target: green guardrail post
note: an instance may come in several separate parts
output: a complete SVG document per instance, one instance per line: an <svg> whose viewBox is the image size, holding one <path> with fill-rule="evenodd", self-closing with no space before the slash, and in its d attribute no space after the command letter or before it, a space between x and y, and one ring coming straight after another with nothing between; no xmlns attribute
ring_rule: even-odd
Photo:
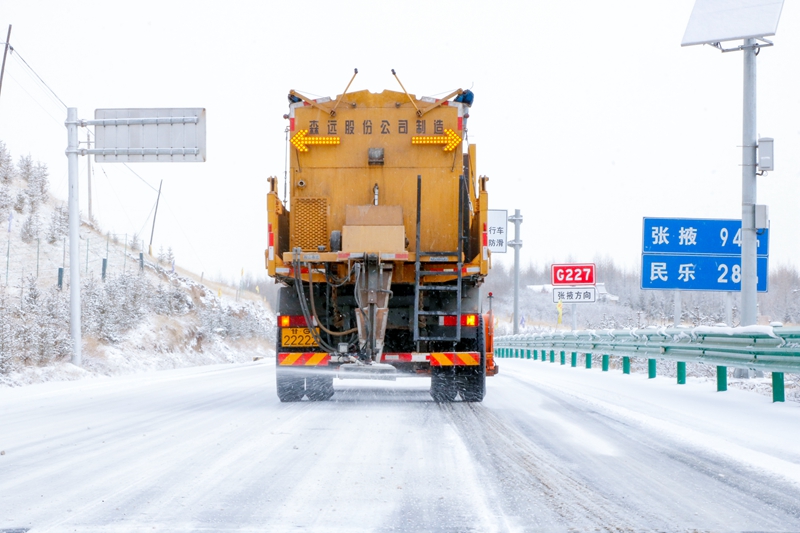
<svg viewBox="0 0 800 533"><path fill-rule="evenodd" d="M630 361L630 357L624 356L623 359L623 363L622 368L623 370L623 374L630 374L630 367L631 363Z"/></svg>
<svg viewBox="0 0 800 533"><path fill-rule="evenodd" d="M571 367L573 367L573 368L577 366L577 352L572 352L571 355Z"/></svg>
<svg viewBox="0 0 800 533"><path fill-rule="evenodd" d="M551 363L555 363L555 351L553 350L551 350L550 355L550 361Z"/></svg>
<svg viewBox="0 0 800 533"><path fill-rule="evenodd" d="M717 366L717 391L722 392L727 390L727 366Z"/></svg>
<svg viewBox="0 0 800 533"><path fill-rule="evenodd" d="M565 365L566 363L565 355L565 351L561 351L560 354L560 363L561 365Z"/></svg>
<svg viewBox="0 0 800 533"><path fill-rule="evenodd" d="M602 358L602 371L605 372L609 371L609 355L603 353Z"/></svg>
<svg viewBox="0 0 800 533"><path fill-rule="evenodd" d="M648 377L649 379L653 379L655 378L657 373L656 364L656 360L654 359L648 359Z"/></svg>
<svg viewBox="0 0 800 533"><path fill-rule="evenodd" d="M592 367L592 354L590 353L586 353L585 356L585 365L586 369L591 369Z"/></svg>
<svg viewBox="0 0 800 533"><path fill-rule="evenodd" d="M677 384L686 384L686 363L678 361L677 364Z"/></svg>
<svg viewBox="0 0 800 533"><path fill-rule="evenodd" d="M532 356L532 351L533 350L529 349L527 351L527 356L526 358L530 360Z"/></svg>
<svg viewBox="0 0 800 533"><path fill-rule="evenodd" d="M772 372L773 402L785 402L784 374L783 372Z"/></svg>
<svg viewBox="0 0 800 533"><path fill-rule="evenodd" d="M538 360L538 352L539 351L535 350L533 352L533 358L534 360Z"/></svg>

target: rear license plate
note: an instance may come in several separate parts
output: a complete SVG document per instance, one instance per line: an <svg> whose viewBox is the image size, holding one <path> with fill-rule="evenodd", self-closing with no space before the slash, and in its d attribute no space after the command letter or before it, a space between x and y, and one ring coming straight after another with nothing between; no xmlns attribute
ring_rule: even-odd
<svg viewBox="0 0 800 533"><path fill-rule="evenodd" d="M309 329L310 328L281 328L281 345L284 347L313 347L317 345ZM319 328L315 328L316 333L319 334Z"/></svg>

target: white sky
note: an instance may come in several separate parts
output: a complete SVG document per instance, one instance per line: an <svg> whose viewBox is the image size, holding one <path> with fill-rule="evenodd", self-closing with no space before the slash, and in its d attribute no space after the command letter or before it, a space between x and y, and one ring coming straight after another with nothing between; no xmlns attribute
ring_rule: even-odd
<svg viewBox="0 0 800 533"><path fill-rule="evenodd" d="M91 1L8 1L0 13L0 41L12 23L11 44L67 105L78 108L80 118L92 118L95 107L206 107L208 124L206 164L130 164L153 188L164 182L153 248L172 246L179 263L210 276L237 276L240 269L261 274L266 240L266 177L284 173L286 93L292 88L309 95L334 96L343 90L355 66L360 73L350 90L399 89L389 70L394 68L410 93L437 96L457 88L472 88L476 95L469 125L469 139L478 145L478 173L490 176L490 208L522 211L523 262L588 261L606 255L630 269L639 269L643 217L740 218L741 212L742 54L723 54L709 47L679 47L694 1L448 2L352 1L331 2ZM769 205L771 221L770 264L799 263L800 194L800 68L800 5L786 1L773 47L758 55L758 132L775 139L776 170L759 180L758 201ZM0 101L0 135L16 158L27 153L49 165L54 196L67 199L66 111L33 81L17 57L9 56ZM156 193L120 164L96 164L93 182L94 213L104 228L120 234L138 232L148 241ZM86 158L81 158L81 209L86 212Z"/></svg>

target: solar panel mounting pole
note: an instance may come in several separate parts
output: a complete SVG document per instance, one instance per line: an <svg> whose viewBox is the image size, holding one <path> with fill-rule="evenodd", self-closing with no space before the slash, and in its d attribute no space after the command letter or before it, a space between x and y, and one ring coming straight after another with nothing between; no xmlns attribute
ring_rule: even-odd
<svg viewBox="0 0 800 533"><path fill-rule="evenodd" d="M741 305L742 309L741 326L755 325L757 321L757 240L755 224L755 208L757 192L756 169L757 134L756 127L757 108L756 95L756 56L758 49L755 38L744 39L742 50L744 56L743 93L743 131L742 154L742 234L741 257L742 276L741 285Z"/></svg>
<svg viewBox="0 0 800 533"><path fill-rule="evenodd" d="M696 0L681 45L688 46L708 44L724 52L743 51L743 64L742 205L741 250L741 317L740 322L742 326L755 325L757 320L757 257L756 210L757 187L756 180L758 145L756 123L757 112L756 99L756 56L760 48L773 45L765 37L775 35L782 10L784 0ZM743 40L743 45L733 48L724 48L723 42Z"/></svg>

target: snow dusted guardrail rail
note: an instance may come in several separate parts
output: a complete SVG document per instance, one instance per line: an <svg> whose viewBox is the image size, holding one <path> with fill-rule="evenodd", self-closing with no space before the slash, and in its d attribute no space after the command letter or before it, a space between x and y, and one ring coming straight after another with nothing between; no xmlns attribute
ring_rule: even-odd
<svg viewBox="0 0 800 533"><path fill-rule="evenodd" d="M677 361L678 384L685 383L687 361L703 362L717 367L717 390L727 390L727 366L767 371L772 373L773 401L785 401L784 372L800 372L800 327L751 326L743 327L700 327L692 328L651 328L641 329L554 331L525 335L506 336L495 339L495 352L498 357L525 357L546 360L549 349L551 362L555 362L555 351L560 350L561 364L565 364L565 352L572 352L572 366L576 366L576 353L603 354L603 371L608 370L608 355L623 356L623 372L630 373L630 357L649 359L649 377L655 377L656 359L668 359ZM591 366L591 358L587 357L587 367Z"/></svg>

